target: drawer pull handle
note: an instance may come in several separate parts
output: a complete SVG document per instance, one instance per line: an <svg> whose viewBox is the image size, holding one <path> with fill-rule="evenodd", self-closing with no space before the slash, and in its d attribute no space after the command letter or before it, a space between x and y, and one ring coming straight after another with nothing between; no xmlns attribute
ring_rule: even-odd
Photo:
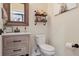
<svg viewBox="0 0 79 59"><path fill-rule="evenodd" d="M16 49L18 50L13 50L14 52L19 51L21 51L21 49Z"/></svg>
<svg viewBox="0 0 79 59"><path fill-rule="evenodd" d="M21 40L15 40L12 42L21 42Z"/></svg>

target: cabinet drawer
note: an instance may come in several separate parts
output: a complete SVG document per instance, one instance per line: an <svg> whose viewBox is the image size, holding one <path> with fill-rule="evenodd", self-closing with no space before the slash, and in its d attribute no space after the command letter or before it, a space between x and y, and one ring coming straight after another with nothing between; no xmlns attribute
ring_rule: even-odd
<svg viewBox="0 0 79 59"><path fill-rule="evenodd" d="M28 46L29 45L28 41L23 41L22 39L22 42L15 42L11 41L11 43L6 43L8 42L4 41L3 46L5 48L17 47L22 46Z"/></svg>
<svg viewBox="0 0 79 59"><path fill-rule="evenodd" d="M29 54L29 52L27 48L25 47L18 47L18 48L6 49L4 49L3 55L6 56L7 56L14 55L12 56L18 55L22 55Z"/></svg>
<svg viewBox="0 0 79 59"><path fill-rule="evenodd" d="M10 36L9 38L9 35L7 39L6 36L4 40L3 38L3 43L4 47L8 48L6 47L11 47L24 46L28 46L29 42L28 44L29 40L29 37L27 36Z"/></svg>
<svg viewBox="0 0 79 59"><path fill-rule="evenodd" d="M26 35L20 36L16 35L18 36L5 36L3 37L3 41L7 43L23 43L29 40L29 36L24 36Z"/></svg>
<svg viewBox="0 0 79 59"><path fill-rule="evenodd" d="M8 49L8 50L12 49L16 48L15 49L19 48L24 47L28 49L29 49L29 48L28 44L19 44L17 45L11 45L7 46L6 44L3 48L4 49Z"/></svg>

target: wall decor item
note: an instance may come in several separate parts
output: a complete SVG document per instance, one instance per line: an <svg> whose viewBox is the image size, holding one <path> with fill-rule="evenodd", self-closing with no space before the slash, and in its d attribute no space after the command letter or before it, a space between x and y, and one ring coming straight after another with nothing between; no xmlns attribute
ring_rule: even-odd
<svg viewBox="0 0 79 59"><path fill-rule="evenodd" d="M12 33L13 31L13 27L11 27L7 26L4 31L4 33Z"/></svg>
<svg viewBox="0 0 79 59"><path fill-rule="evenodd" d="M35 21L35 25L38 23L36 22L41 22L45 25L46 25L47 19L46 20L47 13L42 11L40 12L37 10L33 11L35 12L35 19L36 17Z"/></svg>
<svg viewBox="0 0 79 59"><path fill-rule="evenodd" d="M53 13L55 16L63 13L71 10L76 8L77 6L77 4L75 3L55 3L53 7L54 7L53 12Z"/></svg>

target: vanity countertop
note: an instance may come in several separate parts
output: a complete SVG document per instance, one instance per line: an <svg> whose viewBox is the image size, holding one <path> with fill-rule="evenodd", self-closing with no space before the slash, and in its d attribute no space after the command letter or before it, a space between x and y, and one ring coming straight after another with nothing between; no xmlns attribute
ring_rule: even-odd
<svg viewBox="0 0 79 59"><path fill-rule="evenodd" d="M22 35L31 34L33 33L27 32L21 32L17 33L3 33L2 36L9 35Z"/></svg>

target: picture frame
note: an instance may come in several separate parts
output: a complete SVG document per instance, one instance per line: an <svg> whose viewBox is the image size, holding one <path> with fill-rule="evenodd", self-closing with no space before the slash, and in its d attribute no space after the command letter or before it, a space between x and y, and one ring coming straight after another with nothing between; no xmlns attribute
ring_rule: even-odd
<svg viewBox="0 0 79 59"><path fill-rule="evenodd" d="M6 30L4 30L4 33L12 33L13 31L13 27L11 27L7 26Z"/></svg>
<svg viewBox="0 0 79 59"><path fill-rule="evenodd" d="M71 10L77 8L77 4L75 3L55 3L54 5L53 14L56 16L63 13Z"/></svg>

